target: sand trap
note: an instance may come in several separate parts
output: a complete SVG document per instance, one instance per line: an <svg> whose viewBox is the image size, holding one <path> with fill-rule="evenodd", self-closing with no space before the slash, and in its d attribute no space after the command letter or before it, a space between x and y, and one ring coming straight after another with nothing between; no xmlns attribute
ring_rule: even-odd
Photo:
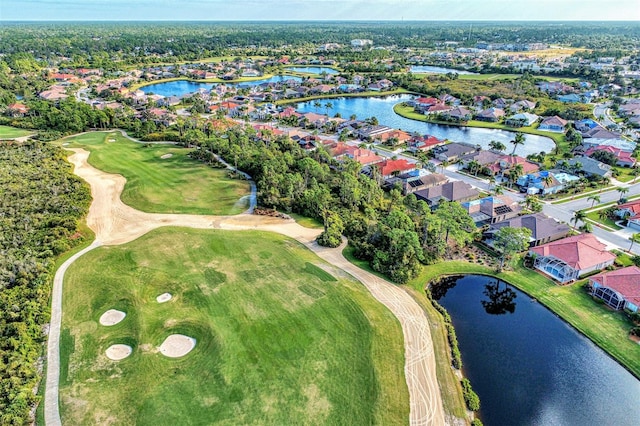
<svg viewBox="0 0 640 426"><path fill-rule="evenodd" d="M107 357L112 360L121 360L127 357L132 353L132 349L130 346L122 344L116 344L109 347L105 352Z"/></svg>
<svg viewBox="0 0 640 426"><path fill-rule="evenodd" d="M113 139L108 139L108 142L114 142L117 140Z"/></svg>
<svg viewBox="0 0 640 426"><path fill-rule="evenodd" d="M164 293L158 296L157 295L156 301L159 303L164 303L172 299L172 295L169 293Z"/></svg>
<svg viewBox="0 0 640 426"><path fill-rule="evenodd" d="M159 158L163 159L167 159L172 157L173 155L172 153L168 153L163 155Z"/></svg>
<svg viewBox="0 0 640 426"><path fill-rule="evenodd" d="M175 358L181 357L187 354L195 347L196 341L195 339L188 336L183 335L179 334L175 334L167 337L164 341L159 348L160 352L164 355L168 357Z"/></svg>
<svg viewBox="0 0 640 426"><path fill-rule="evenodd" d="M122 321L126 317L126 313L124 312L113 309L111 309L102 314L99 320L100 324L104 326L112 326Z"/></svg>

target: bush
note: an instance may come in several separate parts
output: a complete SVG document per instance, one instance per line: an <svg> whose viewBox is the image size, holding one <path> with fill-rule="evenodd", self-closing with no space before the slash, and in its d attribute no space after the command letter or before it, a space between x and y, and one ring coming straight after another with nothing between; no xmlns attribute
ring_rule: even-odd
<svg viewBox="0 0 640 426"><path fill-rule="evenodd" d="M471 384L469 380L465 378L461 379L461 383L463 390L463 396L468 409L472 411L478 411L480 408L480 401L478 396L472 389Z"/></svg>
<svg viewBox="0 0 640 426"><path fill-rule="evenodd" d="M483 424L481 420L477 418L476 418L471 422L471 426L483 426Z"/></svg>

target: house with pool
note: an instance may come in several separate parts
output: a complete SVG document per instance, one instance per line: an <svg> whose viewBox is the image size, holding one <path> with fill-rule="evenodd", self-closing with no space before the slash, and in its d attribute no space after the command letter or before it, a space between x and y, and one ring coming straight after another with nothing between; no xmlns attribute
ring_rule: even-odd
<svg viewBox="0 0 640 426"><path fill-rule="evenodd" d="M562 284L577 280L581 276L588 273L601 270L613 264L617 256L606 250L606 246L602 243L592 234L586 233L547 243L530 249L528 254L534 258L534 268L542 272Z"/></svg>
<svg viewBox="0 0 640 426"><path fill-rule="evenodd" d="M602 300L610 307L617 310L626 310L632 312L638 312L640 308L640 267L636 266L630 266L621 269L592 276L589 280L592 290L592 295L597 298Z"/></svg>

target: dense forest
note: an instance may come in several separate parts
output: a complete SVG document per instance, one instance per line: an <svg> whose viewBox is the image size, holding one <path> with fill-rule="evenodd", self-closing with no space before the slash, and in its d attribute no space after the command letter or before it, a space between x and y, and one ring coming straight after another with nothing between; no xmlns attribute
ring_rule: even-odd
<svg viewBox="0 0 640 426"><path fill-rule="evenodd" d="M520 43L535 42L557 43L597 50L627 50L640 42L640 27L637 23L555 22L516 23L464 22L357 22L347 23L317 22L273 23L209 22L187 23L168 22L128 23L104 22L82 23L5 23L0 29L0 51L6 55L6 60L14 70L29 63L28 58L36 58L43 65L51 65L62 57L65 65L76 67L95 67L116 71L117 65L149 63L171 60L192 60L230 54L265 54L275 49L282 54L295 54L306 48L313 53L323 43L349 44L352 39L360 38L371 39L376 46L419 49L433 47L445 41L456 41L462 46L473 46L478 42Z"/></svg>
<svg viewBox="0 0 640 426"><path fill-rule="evenodd" d="M88 210L90 202L90 193L86 184L73 175L70 164L65 161L66 155L61 149L38 142L28 142L23 145L0 143L0 425L21 425L30 422L30 410L35 406L36 396L33 392L40 379L37 364L42 352L45 335L43 327L49 320L49 310L48 305L55 257L82 242L82 237L78 232L78 223Z"/></svg>

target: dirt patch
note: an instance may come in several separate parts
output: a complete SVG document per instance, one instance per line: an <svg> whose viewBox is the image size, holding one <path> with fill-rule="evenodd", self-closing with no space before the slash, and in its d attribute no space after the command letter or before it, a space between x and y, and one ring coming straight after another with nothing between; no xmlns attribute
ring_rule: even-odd
<svg viewBox="0 0 640 426"><path fill-rule="evenodd" d="M132 349L130 346L122 344L116 344L109 347L105 352L107 358L117 361L128 357L132 353Z"/></svg>
<svg viewBox="0 0 640 426"><path fill-rule="evenodd" d="M104 326L112 326L119 323L126 317L126 313L118 310L110 309L103 313L99 320L100 324Z"/></svg>
<svg viewBox="0 0 640 426"><path fill-rule="evenodd" d="M171 358L176 358L184 356L190 352L195 347L196 343L196 339L184 335L178 334L174 334L167 337L164 342L160 345L159 349L161 354Z"/></svg>

